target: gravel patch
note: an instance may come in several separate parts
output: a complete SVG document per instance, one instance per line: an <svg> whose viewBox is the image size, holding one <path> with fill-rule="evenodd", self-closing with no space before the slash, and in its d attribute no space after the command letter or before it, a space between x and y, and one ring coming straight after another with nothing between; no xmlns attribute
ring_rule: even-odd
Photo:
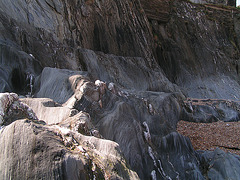
<svg viewBox="0 0 240 180"><path fill-rule="evenodd" d="M185 136L189 137L195 150L213 150L217 148L218 147L226 152L230 152L233 153L240 155L240 122L222 122L222 121L210 123L196 123L184 121L179 121L177 128L177 131L181 134Z"/></svg>

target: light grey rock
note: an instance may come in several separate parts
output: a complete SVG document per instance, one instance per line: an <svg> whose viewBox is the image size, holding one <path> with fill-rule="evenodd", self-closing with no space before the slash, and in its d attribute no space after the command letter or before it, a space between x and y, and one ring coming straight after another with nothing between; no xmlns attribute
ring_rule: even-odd
<svg viewBox="0 0 240 180"><path fill-rule="evenodd" d="M66 128L65 129L55 125L53 126L46 126L32 122L28 120L18 120L0 130L0 163L0 174L2 179L21 179L24 177L28 179L37 179L41 178L48 179L97 179L101 178L118 179L139 179L136 173L127 168L126 164L121 154L117 143L107 140L98 139L93 137L84 136L78 133L73 132ZM68 147L64 146L64 141L71 136L75 143Z"/></svg>
<svg viewBox="0 0 240 180"><path fill-rule="evenodd" d="M71 109L67 108L69 107L64 107L59 104L56 103L52 100L48 98L23 98L19 100L26 104L31 108L38 118L39 120L43 120L44 121L48 124L56 124L61 122L71 116Z"/></svg>
<svg viewBox="0 0 240 180"><path fill-rule="evenodd" d="M81 111L77 114L71 117L67 118L58 124L61 127L63 127L71 129L73 131L80 133L84 135L88 135L89 136L91 135L96 137L101 138L101 136L97 129L94 127L91 121L90 115L87 113Z"/></svg>
<svg viewBox="0 0 240 180"><path fill-rule="evenodd" d="M78 87L78 83L79 83L83 82L86 78L86 72L74 71L69 70L65 69L65 70L47 67L46 69L45 67L37 82L39 86L39 90L36 94L35 97L44 98L49 98L59 103L65 103L74 93Z"/></svg>

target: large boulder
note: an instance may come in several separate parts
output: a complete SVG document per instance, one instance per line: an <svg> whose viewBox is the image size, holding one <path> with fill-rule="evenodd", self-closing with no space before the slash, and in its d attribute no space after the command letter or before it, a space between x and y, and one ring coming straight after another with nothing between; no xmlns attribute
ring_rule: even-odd
<svg viewBox="0 0 240 180"><path fill-rule="evenodd" d="M205 170L206 176L207 176L211 179L215 180L234 179L238 179L240 178L240 174L239 170L240 166L240 157L236 155L229 153L227 153L218 148L216 150L212 151L200 152L201 160L205 166L204 168Z"/></svg>
<svg viewBox="0 0 240 180"><path fill-rule="evenodd" d="M0 174L2 179L22 179L23 177L29 179L37 179L41 178L46 179L105 179L138 179L137 174L129 169L121 154L117 143L110 141L82 135L69 129L56 126L47 126L27 120L18 120L0 130L0 157L1 161L0 166Z"/></svg>

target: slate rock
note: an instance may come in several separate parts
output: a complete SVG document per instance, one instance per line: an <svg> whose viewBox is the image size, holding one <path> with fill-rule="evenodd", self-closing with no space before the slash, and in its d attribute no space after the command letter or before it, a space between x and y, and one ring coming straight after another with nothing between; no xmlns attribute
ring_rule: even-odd
<svg viewBox="0 0 240 180"><path fill-rule="evenodd" d="M236 155L229 153L227 153L218 148L216 150L212 151L206 151L202 153L201 154L206 166L205 169L207 170L206 174L207 173L208 178L215 180L232 179L239 179L240 177L239 169L240 167L240 157Z"/></svg>
<svg viewBox="0 0 240 180"><path fill-rule="evenodd" d="M208 123L220 121L229 122L235 122L240 120L240 105L238 101L234 101L221 99L194 99L188 98L185 102L184 100L184 105L183 110L181 116L182 119L187 121L194 122Z"/></svg>

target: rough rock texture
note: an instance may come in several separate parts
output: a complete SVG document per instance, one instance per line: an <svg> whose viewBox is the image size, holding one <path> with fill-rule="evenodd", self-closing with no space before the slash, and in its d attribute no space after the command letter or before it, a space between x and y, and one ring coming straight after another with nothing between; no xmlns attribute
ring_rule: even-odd
<svg viewBox="0 0 240 180"><path fill-rule="evenodd" d="M238 100L239 98L239 42L239 11L235 8L230 7L226 8L210 5L193 4L185 1L172 1L170 8L162 8L166 11L167 9L169 12L168 22L163 22L159 21L149 16L152 27L154 37L156 58L167 76L171 81L184 88L187 96L198 98L209 98L232 99Z"/></svg>
<svg viewBox="0 0 240 180"><path fill-rule="evenodd" d="M221 150L217 148L215 151L207 151L201 154L202 160L203 161L207 164L207 177L209 177L211 179L217 179L221 180L228 179L238 179L240 178L240 174L238 170L240 166L240 156L235 155L228 153L226 153Z"/></svg>
<svg viewBox="0 0 240 180"><path fill-rule="evenodd" d="M18 95L14 93L0 93L0 125L7 125L20 118L26 118L30 119L35 120L39 119L37 117L31 108L27 105L19 101L18 102L19 98Z"/></svg>
<svg viewBox="0 0 240 180"><path fill-rule="evenodd" d="M87 77L83 75L87 73L82 72L67 70L62 70L54 68L50 68L48 67L43 70L41 75L37 78L36 84L35 84L38 89L36 91L35 97L45 97L50 98L60 103L64 103L73 95L78 83L84 82L86 78Z"/></svg>
<svg viewBox="0 0 240 180"><path fill-rule="evenodd" d="M240 119L240 105L239 101L226 100L216 99L193 99L189 98L185 101L184 102L184 106L182 115L181 119L186 120L184 121L199 122L204 122L206 123L220 121L228 122L239 121Z"/></svg>
<svg viewBox="0 0 240 180"><path fill-rule="evenodd" d="M24 98L20 99L20 101L26 104L31 107L31 108L36 114L39 120L43 120L48 124L54 124L59 123L66 119L67 118L72 115L73 111L67 107L63 107L60 105L56 103L51 99L47 98Z"/></svg>
<svg viewBox="0 0 240 180"><path fill-rule="evenodd" d="M42 68L39 64L39 62L35 60L32 56L18 49L14 46L12 46L1 40L0 41L0 61L1 65L0 70L1 77L0 78L0 92L14 92L24 94L28 94L26 93L33 94L31 84L32 86L34 81L34 77L35 77L40 74Z"/></svg>
<svg viewBox="0 0 240 180"><path fill-rule="evenodd" d="M9 179L18 179L24 177L31 179L42 177L49 179L155 179L197 179L225 177L224 173L230 166L226 166L224 171L211 169L192 147L188 138L176 133L177 123L181 118L209 122L209 116L228 121L240 119L238 111L224 102L205 106L189 104L183 95L193 98L229 99L237 103L240 97L239 72L240 20L239 9L228 6L209 4L197 4L184 0L120 0L40 0L36 1L24 0L1 0L0 5L0 92L13 92L34 98L22 98L9 108L2 110L6 113L13 109L13 115L6 116L1 113L2 122L9 122L0 132L0 176ZM37 117L31 121L19 120L25 118L31 119L25 107L31 107ZM232 173L230 177L238 179L238 173ZM22 114L18 114L17 108L25 109ZM231 155L224 158L231 159ZM26 103L23 107L22 102Z"/></svg>
<svg viewBox="0 0 240 180"><path fill-rule="evenodd" d="M239 78L238 74L239 68L239 13L235 8L227 8L210 5L200 5L178 0L170 1L160 0L150 1L144 0L132 2L128 0L120 1L63 1L52 1L42 0L38 2L22 1L17 2L11 1L0 1L2 25L0 26L1 40L6 46L15 48L14 52L23 51L33 56L43 67L47 66L56 67L93 72L94 80L98 79L106 81L106 76L102 79L94 76L98 69L97 76L106 70L97 68L88 60L97 57L91 52L81 48L85 48L121 56L133 56L142 58L133 58L133 66L147 71L144 75L149 82L158 79L163 86L150 90L162 91L164 87L172 85L163 76L158 65L162 68L169 79L180 86L184 87L188 96L200 98L224 98L239 99ZM114 67L115 63L112 56L97 53L98 59L106 59L96 64L105 66ZM17 91L11 87L11 80L4 78L6 89ZM111 78L117 80L119 74L110 73ZM26 77L19 76L19 81L25 82ZM8 77L11 72L6 73L3 69L4 77ZM22 67L17 73L25 74ZM39 74L32 68L31 73ZM108 73L114 69L108 68ZM151 84L159 84L158 81Z"/></svg>
<svg viewBox="0 0 240 180"><path fill-rule="evenodd" d="M0 1L1 18L3 23L1 27L1 38L9 44L12 43L19 45L25 52L30 53L37 59L41 61L43 66L59 67L76 69L80 68L84 68L77 50L78 47L91 49L119 55L130 56L141 56L147 58L151 61L152 55L152 50L149 46L152 40L149 25L139 2L126 0L120 1L115 0L97 1L70 1L66 0L62 1L57 0L51 1L47 0L43 0L36 2L22 0L17 2L13 0L9 1Z"/></svg>
<svg viewBox="0 0 240 180"><path fill-rule="evenodd" d="M138 179L138 175L128 169L124 160L120 153L118 145L116 143L106 140L98 139L94 137L88 137L57 126L47 126L32 122L28 120L19 120L0 130L0 141L1 146L0 155L1 161L0 170L0 174L3 179L22 179L23 177L27 179L37 179L41 178L46 179L104 179ZM68 141L68 144L63 142Z"/></svg>
<svg viewBox="0 0 240 180"><path fill-rule="evenodd" d="M112 83L107 83L97 80L94 84L85 78L84 83L82 77L79 77L79 81L70 81L74 84L62 84L56 80L56 77L50 76L46 76L45 82L52 81L56 83L48 86L52 91L52 95L54 91L58 92L57 88L63 89L67 86L75 87L73 96L63 105L77 110L87 112L91 118L90 122L85 120L81 125L76 127L82 127L80 132L89 135L94 135L93 131L99 131L96 136L100 135L105 138L117 142L124 156L132 169L137 172L141 179L148 179L154 174L158 179L167 178L194 179L198 178L202 179L200 164L197 159L197 156L191 146L189 140L175 132L177 122L180 116L182 109L178 101L181 97L181 94L175 93L171 93L144 91L140 91L123 89ZM56 71L68 80L74 77L70 71L47 68L48 71ZM40 88L43 94L50 89L45 88L45 83L40 83L44 86ZM56 101L61 101L61 97L54 97ZM92 131L86 131L87 127L91 127ZM178 162L180 157L184 159L181 163ZM60 125L66 127L64 120ZM190 171L189 175L185 174L184 171ZM68 93L73 94L69 91L65 91L67 97ZM46 72L44 68L42 76ZM73 119L72 124L76 124ZM175 150L180 149L179 152ZM71 118L75 119L75 116Z"/></svg>

